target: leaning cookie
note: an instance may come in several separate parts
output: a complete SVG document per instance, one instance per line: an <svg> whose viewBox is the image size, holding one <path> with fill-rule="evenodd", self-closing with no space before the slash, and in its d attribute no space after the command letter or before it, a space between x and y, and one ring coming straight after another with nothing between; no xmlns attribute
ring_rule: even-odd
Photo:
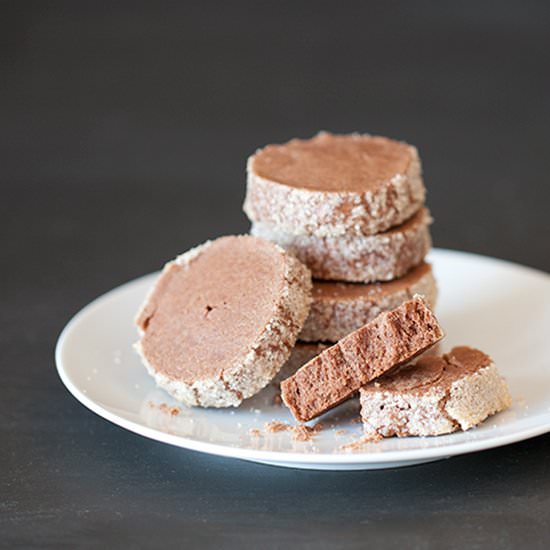
<svg viewBox="0 0 550 550"><path fill-rule="evenodd" d="M367 236L348 234L335 237L331 236L321 237L314 235L294 234L286 232L276 226L258 222L253 223L250 230L251 234L271 241L291 252L299 259L306 264L316 279L366 283L392 280L400 277L422 261L429 251L432 243L429 227L433 221L427 208L422 208L405 222L384 232Z"/></svg>
<svg viewBox="0 0 550 550"><path fill-rule="evenodd" d="M492 415L509 407L512 402L506 383L499 373L490 357L478 350L464 346L454 348L451 352L440 357L424 357L412 365L404 366L369 383L360 390L361 414L366 433L384 437L399 436L433 436L471 428Z"/></svg>
<svg viewBox="0 0 550 550"><path fill-rule="evenodd" d="M309 270L296 259L274 244L249 236L226 236L194 248L166 265L136 317L136 324L142 336L136 346L148 371L154 378L157 384L178 400L189 406L217 407L236 406L259 391L271 381L288 358L308 314L311 300L311 278Z"/></svg>

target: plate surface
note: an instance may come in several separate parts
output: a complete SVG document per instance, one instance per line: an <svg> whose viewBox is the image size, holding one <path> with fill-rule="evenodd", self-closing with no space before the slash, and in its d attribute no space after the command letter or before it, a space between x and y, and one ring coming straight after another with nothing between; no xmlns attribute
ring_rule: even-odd
<svg viewBox="0 0 550 550"><path fill-rule="evenodd" d="M361 445L353 445L361 437L357 401L351 401L324 415L320 420L325 427L307 441L297 441L289 430L270 434L264 427L266 422L279 421L295 424L286 408L275 403L275 388L270 386L235 409L187 409L155 386L132 347L138 337L132 319L157 274L152 274L125 284L100 297L80 311L66 326L59 338L56 349L57 369L64 384L81 403L105 419L143 436L178 446L208 453L288 467L338 470L386 468L410 465L500 446L532 437L550 430L550 275L521 266L490 258L454 251L435 249L427 258L433 263L440 293L436 311L447 336L442 344L443 352L460 343L477 347L491 355L508 382L514 402L512 408L493 417L471 431L430 438L393 438Z"/></svg>

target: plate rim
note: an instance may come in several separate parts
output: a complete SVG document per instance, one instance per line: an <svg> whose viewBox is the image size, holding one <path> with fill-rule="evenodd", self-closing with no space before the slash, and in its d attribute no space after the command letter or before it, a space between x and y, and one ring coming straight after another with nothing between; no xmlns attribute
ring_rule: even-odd
<svg viewBox="0 0 550 550"><path fill-rule="evenodd" d="M368 451L344 453L302 453L282 451L269 451L214 443L165 432L128 419L113 412L106 406L87 396L71 379L63 359L64 348L74 329L89 315L110 299L112 295L127 287L137 284L145 279L154 277L159 272L153 272L130 280L117 286L98 296L73 315L59 334L55 347L55 361L57 373L68 391L77 401L102 418L131 432L150 439L187 449L219 456L262 462L271 462L289 466L296 464L342 465L395 463L426 459L445 458L499 447L522 441L550 432L550 413L536 415L532 418L542 417L539 422L512 433L476 440L425 448L387 451L373 453ZM523 270L537 276L544 277L550 284L550 274L538 269L498 258L465 251L442 248L433 248L427 258L430 262L430 256L459 255L499 264L510 268Z"/></svg>

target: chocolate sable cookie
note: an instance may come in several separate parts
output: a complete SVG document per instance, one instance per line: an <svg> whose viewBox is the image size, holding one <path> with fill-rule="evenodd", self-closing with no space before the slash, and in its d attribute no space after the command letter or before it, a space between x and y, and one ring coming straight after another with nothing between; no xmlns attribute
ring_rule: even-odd
<svg viewBox="0 0 550 550"><path fill-rule="evenodd" d="M370 235L384 231L393 226L401 224L421 208L425 197L425 190L421 175L420 162L416 147L386 138L367 135L337 135L323 132L308 140L294 139L282 145L269 145L248 158L248 183L244 209L251 221L266 223L290 234L307 234L321 237L345 235Z"/></svg>
<svg viewBox="0 0 550 550"><path fill-rule="evenodd" d="M434 315L421 297L416 297L391 311L382 313L372 321L344 338L307 363L292 376L281 383L282 399L297 420L308 421L351 397L362 386L394 367L406 363L433 345L443 337L443 333Z"/></svg>
<svg viewBox="0 0 550 550"><path fill-rule="evenodd" d="M414 365L407 365L368 384L360 390L361 411L365 432L385 437L396 436L433 436L471 428L490 416L509 407L511 400L506 383L500 375L490 357L478 350L467 347L455 347L451 352L440 357L423 357Z"/></svg>
<svg viewBox="0 0 550 550"><path fill-rule="evenodd" d="M321 237L314 235L294 234L283 231L278 227L255 221L251 227L250 234L273 241L292 253L308 266L314 278L318 279L368 283L378 281L385 281L400 277L422 261L431 248L431 238L429 229L432 219L427 209L423 207L407 221L382 233L366 236L345 234L336 237L332 236Z"/></svg>
<svg viewBox="0 0 550 550"><path fill-rule="evenodd" d="M166 265L136 318L141 337L136 346L148 371L160 386L186 405L212 407L238 406L242 400L255 394L270 382L287 359L308 314L311 298L311 278L308 269L296 259L274 244L249 236L227 236L204 244L187 252Z"/></svg>
<svg viewBox="0 0 550 550"><path fill-rule="evenodd" d="M309 315L299 336L299 340L313 342L322 341L335 342L369 322L382 312L392 310L416 294L424 296L432 310L436 304L437 288L430 264L423 263L401 278L388 282L369 284L338 283L313 280L312 304Z"/></svg>

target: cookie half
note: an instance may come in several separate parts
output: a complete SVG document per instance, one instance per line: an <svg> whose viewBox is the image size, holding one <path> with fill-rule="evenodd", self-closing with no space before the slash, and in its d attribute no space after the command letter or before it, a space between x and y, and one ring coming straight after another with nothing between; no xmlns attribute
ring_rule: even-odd
<svg viewBox="0 0 550 550"><path fill-rule="evenodd" d="M449 353L439 357L424 357L415 364L405 366L368 384L360 390L361 413L366 433L384 437L397 436L434 436L460 430L466 430L480 423L488 417L509 407L511 399L507 386L490 357L476 349L464 346L456 347Z"/></svg>

